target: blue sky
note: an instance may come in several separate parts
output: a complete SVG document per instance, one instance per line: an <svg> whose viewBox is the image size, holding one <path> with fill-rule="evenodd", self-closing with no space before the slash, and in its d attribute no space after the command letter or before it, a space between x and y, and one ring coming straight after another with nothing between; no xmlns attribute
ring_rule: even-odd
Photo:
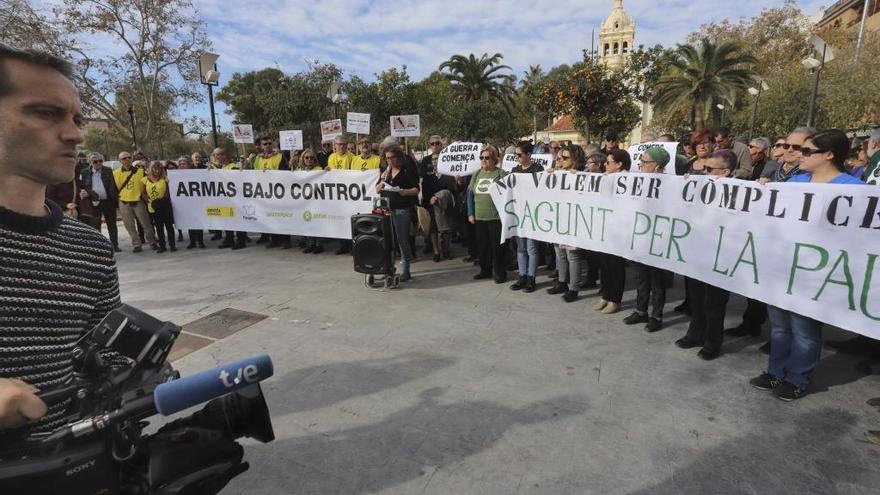
<svg viewBox="0 0 880 495"><path fill-rule="evenodd" d="M413 79L423 78L454 53L504 53L504 62L520 77L530 65L540 64L546 69L561 63L573 63L581 57L581 50L590 47L592 28L598 33L600 24L613 8L614 0L517 0L495 1L463 0L325 0L318 2L272 0L257 2L238 2L226 0L194 0L200 16L207 22L215 52L221 55L217 66L227 79L234 72L277 66L286 73L298 72L306 67L305 59L335 63L348 75L355 74L370 80L374 74L389 67L406 64ZM624 9L637 20L636 45L658 43L669 46L681 42L702 23L727 18L732 20L756 15L765 7L781 5L783 0L751 0L743 3L726 0L624 0ZM803 0L799 3L806 14L814 15L822 4L830 5L834 0ZM223 128L229 129L230 116L220 116ZM206 112L193 108L194 113L207 116Z"/></svg>
<svg viewBox="0 0 880 495"><path fill-rule="evenodd" d="M393 66L406 65L413 80L423 78L454 53L503 53L505 62L520 78L529 65L540 64L546 69L561 63L573 63L581 57L581 50L590 47L591 30L595 29L597 38L600 23L613 8L614 0L517 0L495 1L462 0L325 0L308 2L287 0L264 0L257 2L226 0L193 0L199 16L205 21L216 52L222 85L233 73L276 66L288 74L304 70L307 59L331 62L341 67L347 75L356 74L370 81L377 72ZM624 9L637 20L636 44L671 46L682 41L703 22L754 16L766 7L782 5L782 0L755 0L736 2L725 0L624 0ZM815 15L821 6L833 4L833 0L800 0L801 9L808 15ZM209 118L208 107L205 103L178 111L180 118L194 114ZM222 104L217 104L218 116L222 128L228 130L231 119Z"/></svg>

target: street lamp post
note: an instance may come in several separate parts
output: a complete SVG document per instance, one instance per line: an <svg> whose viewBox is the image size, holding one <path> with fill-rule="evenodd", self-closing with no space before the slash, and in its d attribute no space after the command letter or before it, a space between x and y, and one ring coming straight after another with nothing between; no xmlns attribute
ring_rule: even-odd
<svg viewBox="0 0 880 495"><path fill-rule="evenodd" d="M206 85L208 89L209 102L211 119L213 143L215 148L219 147L218 143L217 128L213 95L213 86L219 85L219 80L220 74L217 70L216 62L220 55L212 53L206 52L200 56L198 61L201 83Z"/></svg>
<svg viewBox="0 0 880 495"><path fill-rule="evenodd" d="M814 120L820 75L826 63L832 61L834 56L830 48L825 41L815 35L811 35L808 41L813 45L816 51L822 55L820 61L810 56L802 61L803 65L814 73L814 80L808 109L808 113L806 127L812 127Z"/></svg>
<svg viewBox="0 0 880 495"><path fill-rule="evenodd" d="M748 136L749 142L751 142L753 135L758 105L761 94L769 88L765 81L760 80L760 84L757 85L757 88L753 87L749 87L748 90L749 94L755 97L754 105L753 110L750 121L749 133Z"/></svg>
<svg viewBox="0 0 880 495"><path fill-rule="evenodd" d="M725 107L724 105L719 103L720 104L716 104L716 108L717 108L721 111L720 118L720 126L724 127L724 115Z"/></svg>

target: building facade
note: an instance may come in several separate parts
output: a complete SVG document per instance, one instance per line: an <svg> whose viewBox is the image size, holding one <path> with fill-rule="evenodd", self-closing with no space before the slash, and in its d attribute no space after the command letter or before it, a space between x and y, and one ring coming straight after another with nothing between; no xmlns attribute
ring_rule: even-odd
<svg viewBox="0 0 880 495"><path fill-rule="evenodd" d="M609 15L601 24L599 36L599 61L612 70L619 70L625 67L634 48L636 27L636 20L624 10L623 0L615 0L613 8ZM556 118L552 124L539 134L546 140L570 140L576 142L583 138L579 130L574 128L571 117L567 115L561 115ZM625 144L639 143L641 140L642 128L648 126L653 115L653 109L649 103L639 102L642 120L628 136L617 136Z"/></svg>
<svg viewBox="0 0 880 495"><path fill-rule="evenodd" d="M867 0L839 0L821 13L821 18L816 25L818 29L822 30L833 29L839 29L857 31L861 22L862 12ZM880 31L880 0L871 0L866 3L871 3L865 25L866 31L873 32Z"/></svg>

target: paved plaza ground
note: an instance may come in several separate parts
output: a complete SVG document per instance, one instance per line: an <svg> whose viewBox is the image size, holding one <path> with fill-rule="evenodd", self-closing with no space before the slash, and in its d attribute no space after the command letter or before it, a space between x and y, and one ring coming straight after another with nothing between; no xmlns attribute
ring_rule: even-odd
<svg viewBox="0 0 880 495"><path fill-rule="evenodd" d="M880 414L865 401L880 394L880 377L860 375L853 367L860 358L825 348L811 395L789 404L750 387L747 380L765 369L767 357L758 350L763 339L727 338L721 358L708 363L672 343L686 332L687 319L671 310L682 299L680 278L666 305L666 328L652 335L620 321L632 310L635 292L628 289L620 314L607 316L591 311L595 290L570 305L544 291L550 284L546 271L539 272L539 291L528 295L488 281L472 281L476 268L458 259L436 263L424 257L412 267L414 279L393 292L367 289L348 256L302 254L297 250L268 250L256 245L240 251L218 250L214 241L205 250L132 254L122 230L124 252L117 255L123 301L182 325L228 307L268 316L260 322L184 356L174 363L184 375L243 357L268 352L275 364L275 376L263 383L277 438L270 444L244 441L251 470L235 479L223 493L237 494L340 493L425 494L880 494L880 447L865 441L863 431L880 428ZM735 295L728 310L728 327L738 323L745 301ZM847 339L854 335L834 330L825 333L827 339Z"/></svg>

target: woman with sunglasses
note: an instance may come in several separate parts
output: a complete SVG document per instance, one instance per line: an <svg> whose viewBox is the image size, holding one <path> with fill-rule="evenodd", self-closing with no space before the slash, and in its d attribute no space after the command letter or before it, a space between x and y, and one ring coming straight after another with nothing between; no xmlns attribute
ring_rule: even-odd
<svg viewBox="0 0 880 495"><path fill-rule="evenodd" d="M806 139L811 135L817 132L816 129L808 127L798 127L791 132L781 144L777 141L776 145L781 152L780 158L776 167L772 168L766 166L762 176L756 181L761 184L766 184L770 182L786 182L795 176L801 173L799 163L801 158L800 149Z"/></svg>
<svg viewBox="0 0 880 495"><path fill-rule="evenodd" d="M811 383L810 376L820 360L823 322L768 304L768 313L771 325L770 340L771 345L767 371L750 381L751 385L761 390L772 390L779 399L789 401L803 397ZM849 141L845 133L836 129L815 132L806 138L798 149L801 156L798 167L804 172L789 179L789 183L835 184L865 185L864 181L846 174L845 162L849 152Z"/></svg>
<svg viewBox="0 0 880 495"><path fill-rule="evenodd" d="M154 161L147 166L147 176L141 179L141 193L143 201L147 204L147 208L152 225L155 229L159 246L156 253L166 253L166 240L171 252L176 251L174 223L169 187L165 169L161 161Z"/></svg>
<svg viewBox="0 0 880 495"><path fill-rule="evenodd" d="M535 278L538 262L538 241L530 238L516 237L517 262L519 275L519 280L510 286L511 290L522 290L527 293L535 292L536 286ZM531 174L543 173L543 168L531 162L531 144L526 141L520 141L515 148L515 153L517 164L510 173Z"/></svg>
<svg viewBox="0 0 880 495"><path fill-rule="evenodd" d="M549 295L562 294L563 301L574 302L578 296L578 292L582 287L582 268L585 258L585 250L574 246L566 245L557 245L555 248L556 262L558 273L558 279L555 286L547 290ZM556 163L561 173L567 173L575 175L586 168L586 159L582 147L575 145L570 145L561 149L558 153Z"/></svg>
<svg viewBox="0 0 880 495"><path fill-rule="evenodd" d="M507 281L506 260L507 242L500 243L501 235L501 223L499 215L490 194L490 186L497 179L508 174L498 167L499 153L493 145L485 145L480 152L480 160L481 168L472 176L468 187L466 200L468 211L468 222L475 226L475 234L478 250L480 272L472 278L478 280L493 277L496 283L503 283Z"/></svg>
<svg viewBox="0 0 880 495"><path fill-rule="evenodd" d="M621 257L608 253L600 253L600 272L601 282L600 299L592 308L604 314L612 314L619 311L626 280L625 260ZM631 165L631 159L627 151L618 148L612 150L607 156L605 168L605 174L627 173Z"/></svg>
<svg viewBox="0 0 880 495"><path fill-rule="evenodd" d="M300 154L299 159L292 168L295 171L319 171L323 169L318 160L316 153L310 149L306 149ZM302 252L308 254L308 253L317 254L324 252L323 239L316 237L305 237L305 246Z"/></svg>

